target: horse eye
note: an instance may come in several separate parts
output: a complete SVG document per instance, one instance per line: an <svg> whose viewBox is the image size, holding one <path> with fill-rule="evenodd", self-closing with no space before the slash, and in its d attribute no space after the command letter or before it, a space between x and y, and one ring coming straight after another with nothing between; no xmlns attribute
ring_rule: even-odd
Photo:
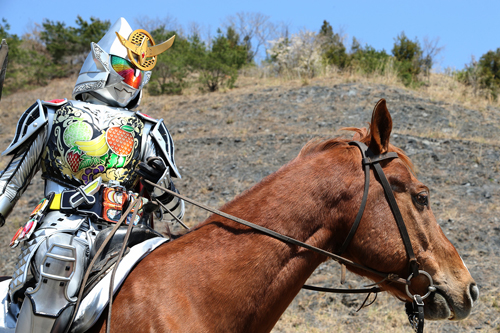
<svg viewBox="0 0 500 333"><path fill-rule="evenodd" d="M418 204L425 206L428 206L428 193L424 191L419 193L415 196L415 200L416 200Z"/></svg>

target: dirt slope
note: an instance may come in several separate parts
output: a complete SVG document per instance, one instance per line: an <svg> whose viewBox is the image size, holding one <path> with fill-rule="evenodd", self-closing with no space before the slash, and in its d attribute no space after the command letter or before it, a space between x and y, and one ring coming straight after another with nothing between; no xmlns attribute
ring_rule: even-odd
<svg viewBox="0 0 500 333"><path fill-rule="evenodd" d="M500 323L500 293L498 282L500 247L499 200L500 110L492 108L481 110L468 109L456 104L432 101L417 93L394 87L351 83L333 84L323 79L304 87L292 84L276 86L250 85L224 93L168 97L145 97L140 109L151 116L165 119L176 143L176 161L183 176L182 180L176 182L182 193L212 206L219 206L295 157L306 142L313 138L339 136L341 127L364 127L370 119L373 107L378 99L385 98L392 115L394 127L392 141L409 155L418 170L418 178L431 189L432 208L442 229L459 251L480 288L480 298L470 318L461 322L426 322L428 331L459 332L498 332ZM362 296L320 294L302 290L275 328L275 332L387 331L410 332L404 313L403 304L382 294L374 305L357 313L356 308L362 301ZM0 150L4 149L13 137L15 123L23 111L37 98L51 99L70 96L72 81L58 82L56 88L37 90L28 94L6 96L0 103ZM37 175L28 191L24 194L5 227L0 230L0 275L12 272L18 250L11 250L7 244L13 234L39 200L43 183ZM327 262L319 267L310 281L325 286L338 286L338 264ZM192 226L208 215L189 205L186 220ZM348 273L348 285L357 286L365 282ZM4 167L8 159L0 158L0 167Z"/></svg>

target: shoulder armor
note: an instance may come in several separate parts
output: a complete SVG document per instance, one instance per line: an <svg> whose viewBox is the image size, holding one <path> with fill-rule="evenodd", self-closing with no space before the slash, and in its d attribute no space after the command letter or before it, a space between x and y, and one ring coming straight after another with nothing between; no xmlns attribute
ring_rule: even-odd
<svg viewBox="0 0 500 333"><path fill-rule="evenodd" d="M18 122L14 138L8 147L2 154L3 155L13 154L17 148L40 131L41 129L45 127L48 122L47 113L47 108L44 106L60 106L67 102L66 100L56 100L47 102L39 100L37 100L33 105L24 112Z"/></svg>
<svg viewBox="0 0 500 333"><path fill-rule="evenodd" d="M163 122L163 119L156 120L149 117L143 120L148 121L155 122L155 126L151 129L150 134L153 140L156 144L160 151L161 157L166 160L170 168L172 177L182 178L175 164L174 155L174 143L170 134Z"/></svg>
<svg viewBox="0 0 500 333"><path fill-rule="evenodd" d="M43 105L56 106L60 106L64 105L68 103L68 100L66 99L52 99L54 100L46 101L41 101Z"/></svg>
<svg viewBox="0 0 500 333"><path fill-rule="evenodd" d="M137 110L136 114L140 119L145 121L147 122L151 122L155 124L159 122L160 121L156 119L149 116L145 114L138 111Z"/></svg>

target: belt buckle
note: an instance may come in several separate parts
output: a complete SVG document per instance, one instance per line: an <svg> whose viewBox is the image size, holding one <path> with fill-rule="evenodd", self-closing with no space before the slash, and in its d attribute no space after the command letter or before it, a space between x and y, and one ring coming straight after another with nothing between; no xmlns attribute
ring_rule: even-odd
<svg viewBox="0 0 500 333"><path fill-rule="evenodd" d="M104 188L103 197L103 211L102 215L105 221L114 223L118 222L121 217L123 208L128 200L128 196L127 192L125 188L121 186L113 186Z"/></svg>

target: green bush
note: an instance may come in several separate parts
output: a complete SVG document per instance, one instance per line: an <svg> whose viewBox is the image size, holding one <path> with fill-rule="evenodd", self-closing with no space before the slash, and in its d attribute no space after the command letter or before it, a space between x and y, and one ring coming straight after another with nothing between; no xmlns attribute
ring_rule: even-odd
<svg viewBox="0 0 500 333"><path fill-rule="evenodd" d="M196 34L187 38L177 35L174 44L170 49L158 56L157 64L152 73L151 82L148 87L148 92L153 95L166 94L182 94L182 90L187 86L187 79L190 73L195 73L201 90L215 91L224 86L232 88L238 76L238 69L242 68L247 62L248 58L247 41L241 42L239 36L232 27L228 27L225 36L220 29L208 49ZM164 26L152 32L154 39L162 42L175 34L175 32L166 32Z"/></svg>
<svg viewBox="0 0 500 333"><path fill-rule="evenodd" d="M483 95L489 98L498 99L500 91L500 47L495 51L489 51L481 56L480 60L475 62L474 57L469 64L466 64L464 69L454 72L453 74L457 81L461 82L473 88L474 94L478 94Z"/></svg>
<svg viewBox="0 0 500 333"><path fill-rule="evenodd" d="M41 40L45 43L47 51L51 56L54 63L59 64L63 63L66 57L76 56L82 54L88 54L91 42L98 42L110 27L110 21L102 21L92 16L89 23L78 16L76 21L77 27L66 27L64 23L59 21L54 22L47 19L42 23L43 29L40 34Z"/></svg>
<svg viewBox="0 0 500 333"><path fill-rule="evenodd" d="M218 90L221 86L225 86L229 88L233 88L238 76L238 69L242 68L246 63L247 59L247 46L239 41L239 36L232 27L228 27L225 36L219 28L216 38L212 42L211 49L206 52L199 54L199 58L193 62L194 66L200 73L199 81L201 85L200 89L204 90L206 89L211 92Z"/></svg>
<svg viewBox="0 0 500 333"><path fill-rule="evenodd" d="M332 27L328 21L324 20L323 24L320 29L318 36L319 40L322 59L325 65L333 65L337 66L341 70L349 66L350 61L350 57L347 53L342 38L338 33L334 33Z"/></svg>
<svg viewBox="0 0 500 333"><path fill-rule="evenodd" d="M406 37L403 31L402 33L395 38L395 42L392 51L395 61L396 69L400 78L406 86L418 84L418 73L419 75L424 64L424 60L422 56L423 53L418 40L412 41Z"/></svg>
<svg viewBox="0 0 500 333"><path fill-rule="evenodd" d="M351 56L351 63L350 65L353 70L361 73L362 74L370 75L375 73L383 75L385 73L388 62L391 56L386 53L385 50L379 51L368 45L364 48L361 48L354 39L352 50L353 52Z"/></svg>
<svg viewBox="0 0 500 333"><path fill-rule="evenodd" d="M494 99L498 98L500 87L500 47L495 51L490 51L483 55L480 59L477 65L478 67L478 75L480 87L490 93Z"/></svg>
<svg viewBox="0 0 500 333"><path fill-rule="evenodd" d="M66 77L81 69L76 63L81 63L90 50L90 42L99 40L110 27L109 21L101 21L92 17L89 23L78 16L76 21L78 28L66 27L64 23L45 20L42 25L43 29L38 35L26 35L22 38L8 32L10 27L6 20L2 19L0 26L0 38L6 38L9 48L9 61L4 88L6 93L12 92L20 89L48 84L53 78Z"/></svg>
<svg viewBox="0 0 500 333"><path fill-rule="evenodd" d="M8 33L10 26L4 18L0 26L0 39L6 39L9 49L9 58L4 87L4 93L8 94L19 89L26 87L43 85L47 84L53 73L58 71L54 70L43 45L37 42L30 40L23 40L16 35Z"/></svg>
<svg viewBox="0 0 500 333"><path fill-rule="evenodd" d="M4 95L8 94L14 90L14 86L18 75L18 72L13 70L14 67L16 67L16 63L19 58L22 51L20 48L21 42L20 38L16 35L9 34L10 26L5 18L3 18L0 24L0 40L5 39L8 45L9 50L8 59L8 65L5 78L5 82L3 88L3 93Z"/></svg>
<svg viewBox="0 0 500 333"><path fill-rule="evenodd" d="M188 74L189 54L189 41L173 31L166 31L164 26L152 31L151 34L156 43L162 43L175 35L175 41L171 48L157 56L157 63L152 72L151 83L148 84L148 92L152 95L168 94L173 95L178 95L182 94L182 90L186 87L186 78Z"/></svg>
<svg viewBox="0 0 500 333"><path fill-rule="evenodd" d="M72 30L76 35L77 44L75 47L75 54L79 54L82 53L86 55L90 50L90 46L91 42L98 42L104 35L109 29L111 24L109 20L103 21L97 18L91 17L90 19L90 23L82 19L82 17L78 15L76 21L77 27Z"/></svg>

